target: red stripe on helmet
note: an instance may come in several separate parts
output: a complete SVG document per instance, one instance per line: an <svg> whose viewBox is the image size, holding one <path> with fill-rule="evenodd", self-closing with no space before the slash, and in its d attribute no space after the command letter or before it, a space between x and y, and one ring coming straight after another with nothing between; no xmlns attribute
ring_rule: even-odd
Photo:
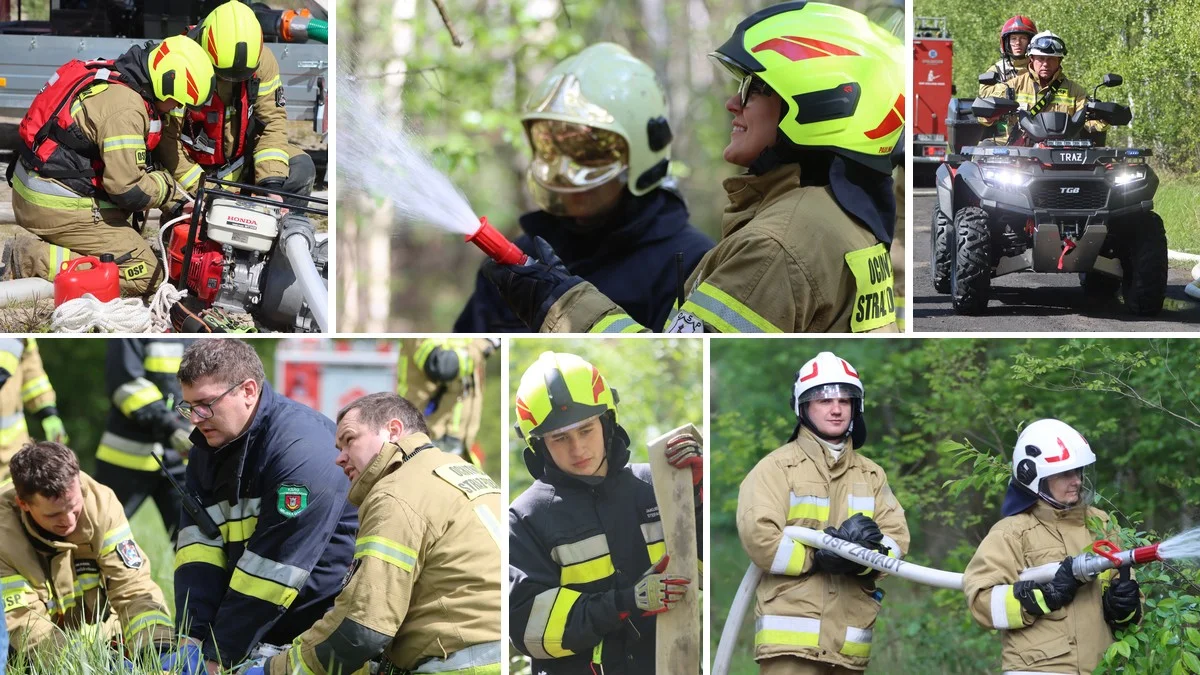
<svg viewBox="0 0 1200 675"><path fill-rule="evenodd" d="M603 393L605 386L603 381L597 369L592 365L592 391L594 399L594 403L598 403L599 396Z"/></svg>
<svg viewBox="0 0 1200 675"><path fill-rule="evenodd" d="M214 63L217 63L218 59L218 54L214 36L215 30L215 25L209 28L207 38L207 49Z"/></svg>
<svg viewBox="0 0 1200 675"><path fill-rule="evenodd" d="M1070 458L1070 451L1061 438L1056 438L1058 444L1062 451L1061 455L1057 457L1047 457L1046 460L1049 463L1059 462Z"/></svg>
<svg viewBox="0 0 1200 675"><path fill-rule="evenodd" d="M516 401L516 408L519 420L527 420L532 424L536 426L537 425L537 421L529 409L524 401L518 398Z"/></svg>
<svg viewBox="0 0 1200 675"><path fill-rule="evenodd" d="M755 53L765 50L775 51L792 61L799 61L814 58L819 58L831 56L861 56L858 53L835 44L810 38L786 36L766 40L750 50Z"/></svg>
<svg viewBox="0 0 1200 675"><path fill-rule="evenodd" d="M163 57L169 53L169 49L167 44L164 40L155 52L155 56L151 67L157 68Z"/></svg>
<svg viewBox="0 0 1200 675"><path fill-rule="evenodd" d="M187 72L186 71L187 92L191 99L197 103L202 103L199 99L199 94L198 87L191 72Z"/></svg>
<svg viewBox="0 0 1200 675"><path fill-rule="evenodd" d="M814 360L813 365L812 372L806 375L801 375L798 381L803 382L813 378L817 376L818 372L818 365Z"/></svg>
<svg viewBox="0 0 1200 675"><path fill-rule="evenodd" d="M875 128L864 133L866 137L875 140L886 136L892 133L898 129L903 125L903 116L904 98L902 93L898 97L892 108L882 122Z"/></svg>
<svg viewBox="0 0 1200 675"><path fill-rule="evenodd" d="M857 379L860 378L858 374L843 358L841 361L843 367L846 374Z"/></svg>

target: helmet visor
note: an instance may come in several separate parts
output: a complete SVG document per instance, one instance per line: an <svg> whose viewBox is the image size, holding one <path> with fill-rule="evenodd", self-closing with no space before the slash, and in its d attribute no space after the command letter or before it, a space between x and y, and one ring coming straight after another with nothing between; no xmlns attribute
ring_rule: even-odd
<svg viewBox="0 0 1200 675"><path fill-rule="evenodd" d="M1054 57L1065 57L1066 53L1065 44L1059 37L1044 35L1032 40L1028 53L1032 55Z"/></svg>
<svg viewBox="0 0 1200 675"><path fill-rule="evenodd" d="M1093 486L1086 466L1042 478L1038 487L1038 496L1042 499L1058 509L1066 509L1078 507L1086 507L1092 504L1094 496Z"/></svg>
<svg viewBox="0 0 1200 675"><path fill-rule="evenodd" d="M862 399L862 392L859 388L849 384L841 383L830 383L810 388L802 393L798 399L798 403L803 403L815 400L846 399Z"/></svg>
<svg viewBox="0 0 1200 675"><path fill-rule="evenodd" d="M585 125L555 120L534 120L527 126L533 152L530 176L548 190L569 192L589 190L613 179L628 167L628 144L622 136L614 132Z"/></svg>

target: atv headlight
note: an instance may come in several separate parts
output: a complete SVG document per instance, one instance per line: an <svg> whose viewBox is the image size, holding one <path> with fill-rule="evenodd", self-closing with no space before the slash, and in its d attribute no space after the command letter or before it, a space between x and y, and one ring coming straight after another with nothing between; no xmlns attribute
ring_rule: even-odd
<svg viewBox="0 0 1200 675"><path fill-rule="evenodd" d="M989 185L994 187L1009 188L1018 188L1024 186L1030 179L1029 175L1010 168L995 168L989 167L983 169L983 180Z"/></svg>
<svg viewBox="0 0 1200 675"><path fill-rule="evenodd" d="M1127 184L1145 179L1146 175L1146 169L1144 168L1127 168L1117 173L1113 174L1113 182L1115 186L1122 186Z"/></svg>

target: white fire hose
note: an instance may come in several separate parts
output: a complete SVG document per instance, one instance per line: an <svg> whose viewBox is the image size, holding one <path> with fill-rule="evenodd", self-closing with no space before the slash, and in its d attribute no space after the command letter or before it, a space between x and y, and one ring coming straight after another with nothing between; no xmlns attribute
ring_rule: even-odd
<svg viewBox="0 0 1200 675"><path fill-rule="evenodd" d="M963 574L926 567L894 558L812 529L796 526L784 527L784 536L811 547L830 551L848 560L852 560L884 573L934 587L961 590L963 586ZM764 574L763 570L752 564L748 568L731 604L714 659L712 675L727 675L732 659L736 638L754 599L754 591ZM1157 559L1157 545L1132 550L1116 552L1111 559L1095 553L1086 553L1074 557L1074 573L1081 581L1090 579L1103 570L1131 564L1139 564ZM1042 582L1052 580L1062 562L1054 562L1024 570L1018 579Z"/></svg>

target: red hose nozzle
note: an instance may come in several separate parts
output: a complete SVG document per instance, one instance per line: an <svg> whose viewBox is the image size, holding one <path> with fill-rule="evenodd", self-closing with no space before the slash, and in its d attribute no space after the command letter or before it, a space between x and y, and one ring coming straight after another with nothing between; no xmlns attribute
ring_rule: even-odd
<svg viewBox="0 0 1200 675"><path fill-rule="evenodd" d="M1142 564L1150 562L1158 561L1162 559L1158 554L1159 544L1140 547L1133 549L1132 554L1134 564Z"/></svg>
<svg viewBox="0 0 1200 675"><path fill-rule="evenodd" d="M490 226L485 216L480 218L481 226L475 233L464 238L465 242L473 243L497 263L507 265L521 265L526 263L527 255L491 225Z"/></svg>

